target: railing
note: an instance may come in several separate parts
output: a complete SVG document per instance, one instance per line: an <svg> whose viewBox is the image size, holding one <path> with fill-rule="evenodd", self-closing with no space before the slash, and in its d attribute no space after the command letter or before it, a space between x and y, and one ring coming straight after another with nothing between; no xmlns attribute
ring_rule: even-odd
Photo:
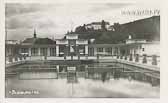
<svg viewBox="0 0 168 103"><path fill-rule="evenodd" d="M20 56L12 56L14 57L10 56L8 57L6 57L5 59L6 61L5 62L6 66L5 64L6 67L15 65L24 63L26 61L26 57Z"/></svg>
<svg viewBox="0 0 168 103"><path fill-rule="evenodd" d="M160 57L158 56L152 55L154 56L146 56L148 55L141 56L137 55L139 56L136 55L136 56L131 55L125 56L120 55L116 56L107 56L97 55L97 61L106 62L110 60L111 62L112 58L114 60L125 62L130 63L141 65L143 65L150 66L159 68L160 66Z"/></svg>
<svg viewBox="0 0 168 103"><path fill-rule="evenodd" d="M140 56L138 55L134 56L128 55L130 56L119 56L118 59L128 61L139 63L143 64L150 65L158 66L159 68L160 62L160 57L155 55L151 56L143 55L144 56Z"/></svg>
<svg viewBox="0 0 168 103"><path fill-rule="evenodd" d="M20 56L14 56L6 57L6 66L17 65L15 64L25 63L25 61L31 61L52 60L96 60L102 62L113 62L113 60L122 61L120 62L130 63L134 64L147 66L160 68L160 57L154 55L152 56L146 56L148 55L141 56L137 55L135 56L131 55L123 56L120 55L116 56L113 55L109 56L110 55L106 56L100 55L94 56L90 56L87 55L83 56L72 56L74 57L68 56L63 57L53 56L46 56L46 58L43 56L33 56L29 57L31 56L26 57Z"/></svg>

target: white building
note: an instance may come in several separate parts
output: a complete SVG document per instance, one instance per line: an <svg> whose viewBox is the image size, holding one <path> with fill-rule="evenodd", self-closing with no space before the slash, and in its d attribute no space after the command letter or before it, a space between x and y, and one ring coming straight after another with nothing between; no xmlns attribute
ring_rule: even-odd
<svg viewBox="0 0 168 103"><path fill-rule="evenodd" d="M127 52L129 51L129 54L133 54L133 55L137 54L141 55L141 56L145 54L149 56L155 55L160 56L160 42L155 41L151 42L147 42L147 40L143 39L132 39L131 35L129 35L128 39L126 41L127 49L129 49Z"/></svg>
<svg viewBox="0 0 168 103"><path fill-rule="evenodd" d="M5 43L8 44L20 44L20 41L18 40L5 40Z"/></svg>
<svg viewBox="0 0 168 103"><path fill-rule="evenodd" d="M160 43L158 42L148 42L146 43L140 43L132 44L131 48L129 48L130 53L133 54L138 54L142 56L142 55L146 54L148 56L157 55L155 56L160 56Z"/></svg>
<svg viewBox="0 0 168 103"><path fill-rule="evenodd" d="M91 23L86 25L85 28L87 29L100 30L102 29L102 22L93 22ZM108 29L110 25L110 23L109 22L105 22L105 28Z"/></svg>

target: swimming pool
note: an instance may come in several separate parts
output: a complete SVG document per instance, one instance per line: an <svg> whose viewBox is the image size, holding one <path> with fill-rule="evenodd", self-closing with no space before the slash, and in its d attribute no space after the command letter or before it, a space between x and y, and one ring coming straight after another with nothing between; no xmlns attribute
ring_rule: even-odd
<svg viewBox="0 0 168 103"><path fill-rule="evenodd" d="M114 63L104 63L82 64L72 64L64 65L66 64L36 63L31 63L27 64L24 64L13 67L6 69L6 73L5 90L7 98L56 98L73 97L92 98L90 97L123 98L158 98L160 93L160 79L153 77L147 74L151 74L154 72L144 72L130 69L126 69L117 65Z"/></svg>

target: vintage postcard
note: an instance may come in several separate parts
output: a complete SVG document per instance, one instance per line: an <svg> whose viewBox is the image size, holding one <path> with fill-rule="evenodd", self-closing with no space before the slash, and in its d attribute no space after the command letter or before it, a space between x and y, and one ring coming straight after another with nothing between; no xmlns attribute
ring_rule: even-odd
<svg viewBox="0 0 168 103"><path fill-rule="evenodd" d="M160 5L133 3L45 3L6 3L5 6L5 98L160 98L160 15Z"/></svg>

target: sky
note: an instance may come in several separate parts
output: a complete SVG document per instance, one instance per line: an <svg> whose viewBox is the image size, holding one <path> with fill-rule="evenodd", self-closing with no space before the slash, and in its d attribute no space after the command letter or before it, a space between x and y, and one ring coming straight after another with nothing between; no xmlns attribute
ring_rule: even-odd
<svg viewBox="0 0 168 103"><path fill-rule="evenodd" d="M149 11L149 10L154 11L159 10L159 6L155 4L143 4L121 3L69 3L60 3L48 4L30 3L26 4L22 3L7 3L5 12L6 18L5 23L6 21L6 31L7 39L9 40L13 39L14 40L24 40L25 38L32 37L35 28L37 35L37 37L48 37L54 39L58 39L63 37L67 32L71 30L75 30L76 27L81 25L86 24L93 22L99 22L103 20L110 22L111 26L114 23L118 22L121 24L129 22L136 20L150 17L154 15L149 13L141 15L129 14L128 11L141 11L139 12L146 11L144 10ZM125 14L122 13L125 12Z"/></svg>

